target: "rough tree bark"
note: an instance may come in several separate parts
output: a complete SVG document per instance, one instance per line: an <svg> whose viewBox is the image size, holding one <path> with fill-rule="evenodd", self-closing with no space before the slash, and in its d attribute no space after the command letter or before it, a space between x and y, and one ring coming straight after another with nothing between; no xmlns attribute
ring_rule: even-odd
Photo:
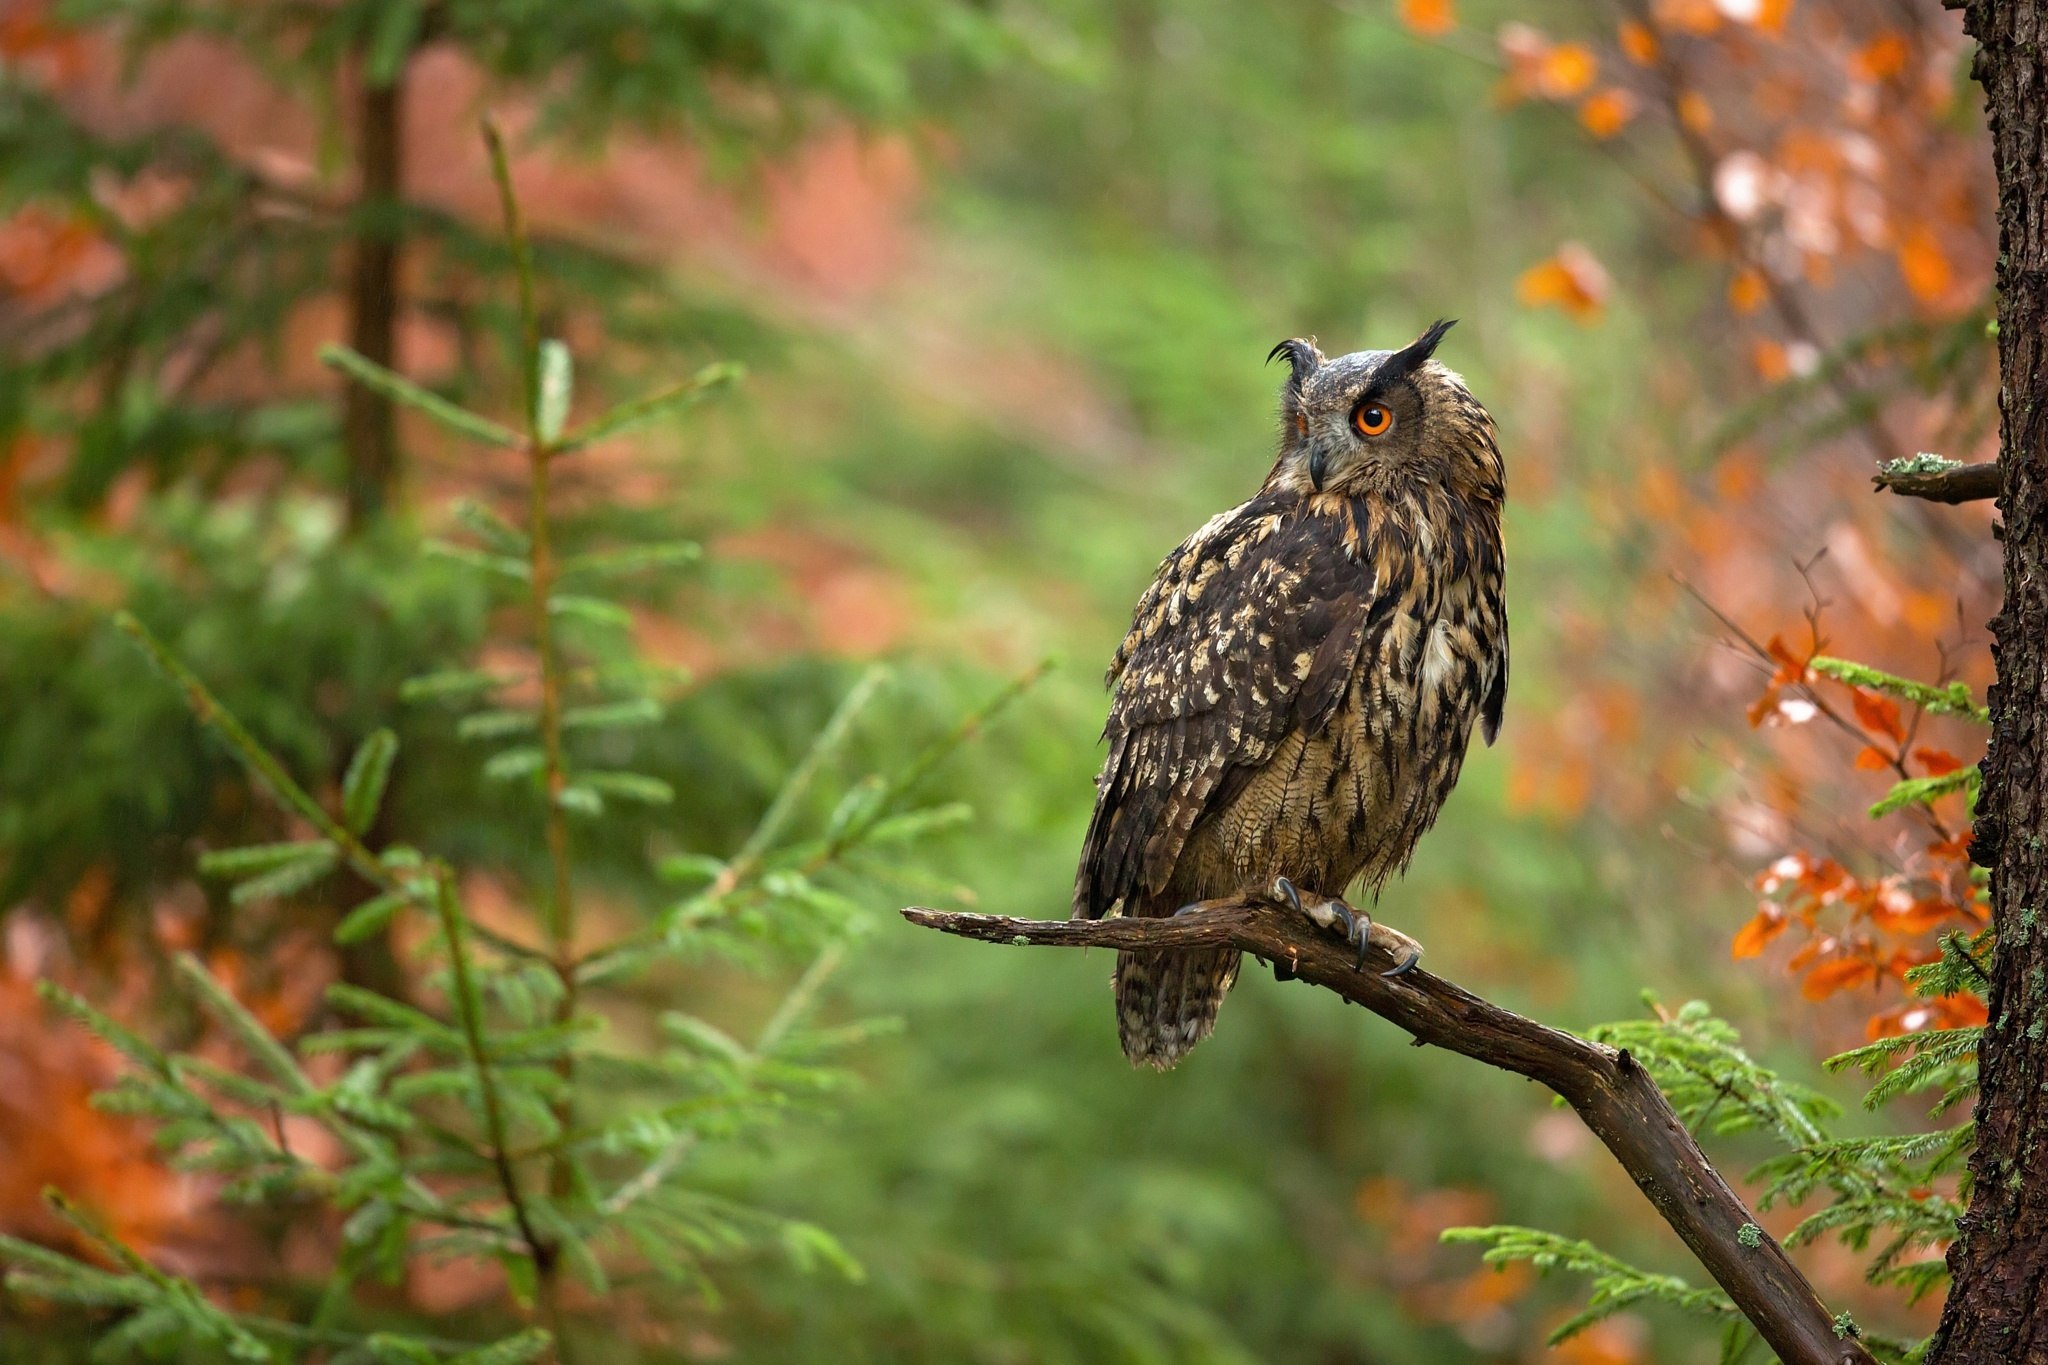
<svg viewBox="0 0 2048 1365"><path fill-rule="evenodd" d="M365 77L358 98L358 154L361 184L355 205L356 232L348 281L351 348L386 369L396 369L396 333L399 309L399 259L401 235L396 221L402 185L402 155L406 70L403 66L386 85ZM347 497L350 526L360 527L382 510L397 472L395 417L392 401L363 385L349 384L344 390L343 443L348 468Z"/></svg>
<svg viewBox="0 0 2048 1365"><path fill-rule="evenodd" d="M1286 974L1325 988L1408 1030L1416 1039L1538 1081L1565 1099L1619 1162L1785 1365L1876 1365L1869 1352L1828 1313L1798 1269L1711 1165L1647 1072L1627 1053L1565 1033L1501 1008L1423 970L1388 980L1377 973L1391 962L1378 947L1362 971L1346 946L1310 927L1303 917L1249 899L1163 919L1030 920L912 908L902 912L913 923L961 936L999 943L1113 947L1125 952L1228 944L1270 963L1286 963Z"/></svg>
<svg viewBox="0 0 2048 1365"><path fill-rule="evenodd" d="M2048 1363L2048 1054L2048 923L2038 922L2048 903L2048 586L2048 213L2048 0L1976 0L1966 6L1965 29L1980 45L1973 72L1985 91L1999 192L1998 324L2005 600L1990 626L1997 679L1990 691L1992 727L1975 827L1974 858L1992 871L1992 915L1998 932L1989 988L1990 1021L1981 1047L1973 1194L1947 1258L1954 1278L1928 1365L1984 1365L1989 1362Z"/></svg>

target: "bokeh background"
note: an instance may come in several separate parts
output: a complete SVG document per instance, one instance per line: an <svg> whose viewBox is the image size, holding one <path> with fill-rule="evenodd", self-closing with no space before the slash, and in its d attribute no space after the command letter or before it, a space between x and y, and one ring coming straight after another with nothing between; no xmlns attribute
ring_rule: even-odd
<svg viewBox="0 0 2048 1365"><path fill-rule="evenodd" d="M1566 1028L1705 997L1770 1061L1855 1103L1818 1058L1910 1019L1897 978L1972 907L1942 904L1847 925L1758 906L1759 873L1832 861L1861 887L1906 887L1927 868L1914 815L1867 821L1892 754L1919 772L1976 758L1975 737L1845 703L1835 725L1773 677L1815 649L1981 689L1998 568L1985 507L1937 508L1872 493L1874 462L1924 451L1981 460L1994 437L1987 299L1995 241L1987 148L1957 15L1893 0L1407 0L1253 6L1206 0L468 4L0 0L0 1228L61 1241L37 1194L54 1183L220 1294L262 1295L271 1276L321 1274L321 1230L247 1227L202 1176L167 1168L141 1125L90 1105L111 1059L36 1001L38 977L71 982L136 1025L190 1037L162 964L193 947L277 1030L320 1028L327 981L404 982L407 943L330 946L349 886L252 912L195 874L194 859L275 819L106 622L123 605L155 624L307 781L331 784L362 733L393 723L405 742L388 824L471 868L470 903L514 923L529 903L534 841L442 719L399 707L401 679L484 646L494 614L457 569L419 552L460 493L517 506L519 470L402 416L393 468L366 474L319 345L362 335L348 264L357 234L396 234L395 366L466 402L505 401L511 298L477 118L505 122L550 309L592 392L621 396L719 357L749 366L738 391L564 467L576 524L697 537L706 562L635 613L641 649L690 673L643 750L678 800L586 848L600 918L631 926L658 903L620 870L646 850L716 851L742 839L835 701L872 662L890 671L846 763L900 760L1021 675L1038 680L933 778L972 810L909 876L863 894L827 1014L895 1020L851 1053L852 1085L697 1161L702 1185L815 1221L843 1240L861 1273L708 1255L703 1295L627 1297L605 1311L619 1360L1635 1362L1714 1359L1697 1325L1631 1312L1549 1352L1576 1289L1436 1242L1443 1227L1509 1220L1589 1236L1645 1265L1684 1271L1684 1253L1596 1142L1534 1086L1431 1051L1319 992L1247 973L1212 1039L1172 1075L1133 1074L1116 1050L1104 955L999 952L910 930L898 903L1063 916L1099 752L1100 672L1158 558L1264 476L1274 439L1274 341L1314 333L1327 351L1400 345L1437 317L1461 318L1441 352L1496 414L1508 463L1513 682L1500 744L1482 751L1380 916L1425 941L1434 971ZM750 958L714 957L643 987L717 1018L759 1021L807 958L765 935ZM503 1305L490 1265L423 1265L393 1292L420 1319L454 1323ZM1827 1244L1804 1255L1825 1296L1903 1333L1929 1313L1862 1286L1859 1258ZM363 210L366 87L393 90L402 213ZM10 1301L0 1318L8 1358L77 1360L94 1324Z"/></svg>

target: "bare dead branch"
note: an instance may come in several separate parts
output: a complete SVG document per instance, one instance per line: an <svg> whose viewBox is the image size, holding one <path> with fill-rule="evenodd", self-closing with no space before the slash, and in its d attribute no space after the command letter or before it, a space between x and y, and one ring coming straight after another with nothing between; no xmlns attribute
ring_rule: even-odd
<svg viewBox="0 0 2048 1365"><path fill-rule="evenodd" d="M1133 952L1230 946L1274 964L1396 1024L1417 1040L1538 1081L1572 1106L1786 1365L1875 1365L1874 1359L1854 1337L1845 1338L1802 1274L1708 1161L1647 1072L1625 1051L1602 1046L1511 1012L1420 969L1389 980L1377 974L1393 962L1379 949L1360 971L1349 948L1297 918L1261 901L1244 900L1165 919L1031 920L911 907L901 913L914 924L992 943L1110 948Z"/></svg>
<svg viewBox="0 0 2048 1365"><path fill-rule="evenodd" d="M1950 504L1993 499L2000 495L2000 467L1994 462L1948 465L1942 468L1914 469L1909 460L1904 468L1881 468L1873 477L1874 487L1903 496Z"/></svg>

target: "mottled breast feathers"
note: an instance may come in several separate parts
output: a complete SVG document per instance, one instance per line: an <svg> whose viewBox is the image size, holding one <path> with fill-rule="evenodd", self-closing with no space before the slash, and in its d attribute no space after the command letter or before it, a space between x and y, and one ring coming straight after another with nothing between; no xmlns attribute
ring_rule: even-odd
<svg viewBox="0 0 2048 1365"><path fill-rule="evenodd" d="M1138 605L1134 621L1109 670L1116 697L1104 732L1109 748L1076 894L1075 913L1094 918L1164 888L1190 832L1206 810L1226 796L1232 773L1253 771L1294 729L1321 730L1344 698L1375 603L1371 566L1325 541L1346 531L1304 514L1300 498L1268 493L1213 519L1173 552ZM1348 532L1355 553L1360 537L1354 524Z"/></svg>

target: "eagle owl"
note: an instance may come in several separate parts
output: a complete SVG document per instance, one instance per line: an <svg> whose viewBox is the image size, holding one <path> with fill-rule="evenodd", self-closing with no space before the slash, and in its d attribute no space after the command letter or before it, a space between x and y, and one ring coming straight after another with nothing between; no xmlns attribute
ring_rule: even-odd
<svg viewBox="0 0 2048 1365"><path fill-rule="evenodd" d="M1457 779L1475 721L1490 744L1499 726L1509 669L1504 599L1503 466L1492 419L1457 375L1432 357L1450 322L1439 322L1406 348L1325 358L1310 340L1289 339L1268 355L1287 359L1278 457L1256 496L1206 523L1163 560L1107 673L1114 695L1104 734L1108 747L1075 886L1075 917L1164 916L1203 900L1249 895L1279 899L1363 945L1372 922L1341 899L1356 880L1373 896L1408 861ZM1118 956L1114 979L1120 1041L1132 1063L1169 1068L1209 1032L1240 965L1235 949L1202 949Z"/></svg>

